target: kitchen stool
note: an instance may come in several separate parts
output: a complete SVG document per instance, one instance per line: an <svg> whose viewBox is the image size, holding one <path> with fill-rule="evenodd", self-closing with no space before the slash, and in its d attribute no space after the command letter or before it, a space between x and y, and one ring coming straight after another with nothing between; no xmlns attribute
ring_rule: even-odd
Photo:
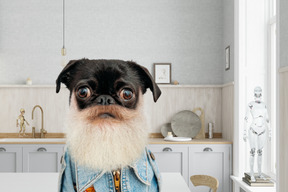
<svg viewBox="0 0 288 192"><path fill-rule="evenodd" d="M216 192L219 185L219 183L217 179L211 176L205 175L194 175L190 177L190 179L194 186L207 186L211 188L210 191L213 190L213 192Z"/></svg>

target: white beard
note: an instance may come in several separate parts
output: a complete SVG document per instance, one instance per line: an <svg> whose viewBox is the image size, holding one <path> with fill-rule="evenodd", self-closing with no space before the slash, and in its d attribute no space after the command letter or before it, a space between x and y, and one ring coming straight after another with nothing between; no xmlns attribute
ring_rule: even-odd
<svg viewBox="0 0 288 192"><path fill-rule="evenodd" d="M65 127L67 131L67 145L72 158L77 164L97 170L110 171L115 170L130 165L138 159L140 158L144 150L148 140L148 130L142 109L142 94L140 93L138 104L136 109L128 109L121 107L115 107L122 118L121 120L117 120L110 118L95 119L95 115L98 107L92 107L79 111L76 104L76 100L74 95L72 93L70 109L65 123Z"/></svg>

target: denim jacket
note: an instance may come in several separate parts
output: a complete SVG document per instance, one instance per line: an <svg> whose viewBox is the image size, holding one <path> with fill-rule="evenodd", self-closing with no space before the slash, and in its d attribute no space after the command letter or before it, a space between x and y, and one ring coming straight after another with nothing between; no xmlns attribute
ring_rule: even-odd
<svg viewBox="0 0 288 192"><path fill-rule="evenodd" d="M89 187L93 186L96 192L115 192L114 182L112 172L97 171L93 170L87 168L82 166L78 166L72 159L67 149L63 156L61 161L62 167L60 172L59 183L59 192L83 192ZM125 167L121 169L121 181L120 179L121 192L156 192L160 191L161 187L161 180L160 173L156 164L154 156L149 150L145 149L145 151L139 160L129 166Z"/></svg>

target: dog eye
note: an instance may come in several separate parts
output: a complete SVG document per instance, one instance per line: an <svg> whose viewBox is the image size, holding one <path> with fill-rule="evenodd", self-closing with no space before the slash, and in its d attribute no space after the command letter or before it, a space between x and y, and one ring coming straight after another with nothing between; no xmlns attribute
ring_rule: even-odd
<svg viewBox="0 0 288 192"><path fill-rule="evenodd" d="M80 87L77 92L78 97L83 98L85 98L90 97L91 93L90 89L87 87Z"/></svg>
<svg viewBox="0 0 288 192"><path fill-rule="evenodd" d="M120 97L125 100L127 101L132 99L134 95L133 96L133 92L129 89L122 89L120 93Z"/></svg>

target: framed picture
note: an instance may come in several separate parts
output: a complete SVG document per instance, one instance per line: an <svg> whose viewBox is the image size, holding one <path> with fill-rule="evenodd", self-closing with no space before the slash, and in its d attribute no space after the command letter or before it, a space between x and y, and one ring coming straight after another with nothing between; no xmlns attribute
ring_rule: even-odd
<svg viewBox="0 0 288 192"><path fill-rule="evenodd" d="M226 71L230 69L230 46L229 46L225 48L225 69Z"/></svg>
<svg viewBox="0 0 288 192"><path fill-rule="evenodd" d="M171 82L171 63L154 63L154 78L156 83L159 84L170 84Z"/></svg>

